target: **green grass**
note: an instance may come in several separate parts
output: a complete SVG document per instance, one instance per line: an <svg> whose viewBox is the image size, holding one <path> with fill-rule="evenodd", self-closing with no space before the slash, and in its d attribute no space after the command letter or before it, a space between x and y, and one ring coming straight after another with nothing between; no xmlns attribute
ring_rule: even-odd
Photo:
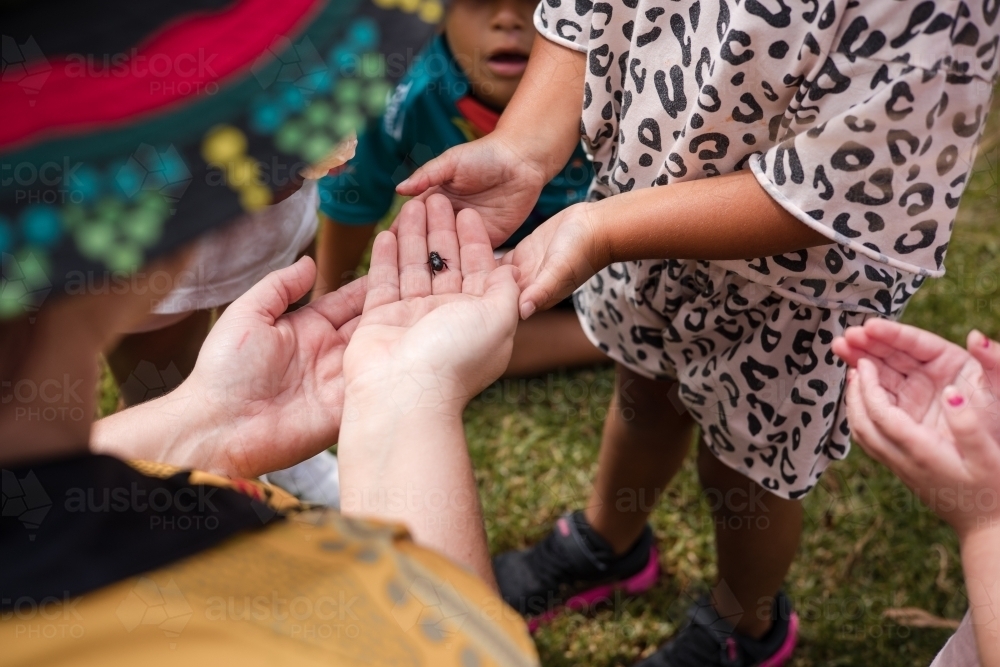
<svg viewBox="0 0 1000 667"><path fill-rule="evenodd" d="M805 500L806 527L800 552L787 580L787 589L803 620L801 641L792 665L926 666L948 637L951 630L902 626L882 616L887 608L916 607L946 619L960 619L967 606L956 540L948 527L919 505L894 477L855 447L846 461L833 467ZM466 428L483 502L491 548L496 551L527 545L542 537L553 521L567 509L584 506L596 468L601 428L611 389L612 371L601 369L553 375L531 381L498 382L472 403L466 415ZM663 573L657 587L639 598L622 598L595 613L566 615L541 630L535 637L544 665L627 666L678 630L690 600L708 587L715 573L711 519L690 459L653 513L652 521L661 549ZM1000 114L993 113L959 216L947 260L948 276L928 283L913 299L903 319L960 343L973 326L995 337L1000 336L1000 204ZM106 376L99 388L103 415L116 405L116 388Z"/></svg>

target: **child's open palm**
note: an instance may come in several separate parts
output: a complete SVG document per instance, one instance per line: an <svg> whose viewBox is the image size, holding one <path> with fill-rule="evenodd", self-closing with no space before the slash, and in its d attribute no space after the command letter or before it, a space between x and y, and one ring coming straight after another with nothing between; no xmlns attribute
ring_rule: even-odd
<svg viewBox="0 0 1000 667"><path fill-rule="evenodd" d="M854 436L870 455L889 467L935 511L962 535L981 527L1000 525L1000 428L1000 346L976 331L969 334L968 351L929 332L893 322L873 318L862 327L853 327L833 343L835 352L856 369L850 376L848 391L848 412Z"/></svg>

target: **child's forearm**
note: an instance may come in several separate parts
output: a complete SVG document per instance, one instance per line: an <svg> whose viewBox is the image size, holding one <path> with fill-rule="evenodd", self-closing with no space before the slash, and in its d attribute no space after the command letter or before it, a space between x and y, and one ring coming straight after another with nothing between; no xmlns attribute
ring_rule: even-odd
<svg viewBox="0 0 1000 667"><path fill-rule="evenodd" d="M973 531L963 538L961 544L961 552L971 615L980 661L981 667L1000 667L1000 524Z"/></svg>
<svg viewBox="0 0 1000 667"><path fill-rule="evenodd" d="M742 171L723 176L635 190L590 204L589 218L611 262L658 258L725 260L764 257L833 242L795 218L767 194L750 171Z"/></svg>
<svg viewBox="0 0 1000 667"><path fill-rule="evenodd" d="M587 54L566 48L540 36L534 42L527 69L512 99L501 116L494 134L513 145L518 153L541 168L546 175L546 182L562 170L580 141L580 125Z"/></svg>

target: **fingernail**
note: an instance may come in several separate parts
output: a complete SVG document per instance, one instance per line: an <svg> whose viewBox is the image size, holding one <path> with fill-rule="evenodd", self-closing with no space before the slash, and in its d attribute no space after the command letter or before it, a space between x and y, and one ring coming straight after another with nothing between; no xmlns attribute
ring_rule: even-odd
<svg viewBox="0 0 1000 667"><path fill-rule="evenodd" d="M959 394L957 394L947 398L947 403L952 407L957 408L961 406L966 402L963 396Z"/></svg>
<svg viewBox="0 0 1000 667"><path fill-rule="evenodd" d="M525 320L529 318L534 313L536 309L535 304L529 301L522 304L520 308L520 312L521 318Z"/></svg>
<svg viewBox="0 0 1000 667"><path fill-rule="evenodd" d="M852 368L847 371L846 379L848 384L849 383L850 383L855 379L856 373L855 369Z"/></svg>
<svg viewBox="0 0 1000 667"><path fill-rule="evenodd" d="M975 330L976 334L982 338L981 346L984 348L989 348L991 344L991 339L979 330Z"/></svg>

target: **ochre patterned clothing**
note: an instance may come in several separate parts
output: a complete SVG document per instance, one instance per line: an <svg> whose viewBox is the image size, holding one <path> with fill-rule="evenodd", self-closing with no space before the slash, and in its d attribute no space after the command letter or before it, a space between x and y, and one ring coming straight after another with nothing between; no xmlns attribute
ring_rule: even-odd
<svg viewBox="0 0 1000 667"><path fill-rule="evenodd" d="M845 370L827 347L839 328L819 324L877 316L896 317L926 277L940 276L959 198L966 184L997 77L1000 3L995 1L768 0L651 2L643 0L592 3L585 0L543 0L534 16L538 31L554 42L588 54L581 130L596 170L591 199L750 168L764 189L796 218L830 238L833 243L778 256L719 262L672 261L629 263L607 268L577 293L577 304L593 340L613 358L650 377L683 376L696 360L704 376L681 397L703 426L709 445L723 461L784 497L806 493L830 460L845 456L849 438L840 394ZM769 304L771 299L803 306L817 319L804 326L796 317L765 332L758 313L725 305L729 300ZM754 388L759 381L779 385L765 409ZM720 371L724 357L743 384L728 389ZM731 337L742 319L743 338ZM714 336L712 346L697 342L704 336ZM708 303L693 306L696 293Z"/></svg>

